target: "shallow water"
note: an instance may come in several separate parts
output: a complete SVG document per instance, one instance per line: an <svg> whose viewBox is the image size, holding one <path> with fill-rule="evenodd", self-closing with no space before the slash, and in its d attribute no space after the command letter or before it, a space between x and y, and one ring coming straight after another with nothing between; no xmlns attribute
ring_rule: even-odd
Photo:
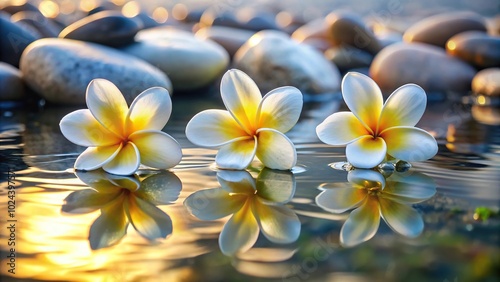
<svg viewBox="0 0 500 282"><path fill-rule="evenodd" d="M365 192L374 204L409 212L409 221L396 223L388 218L380 219L380 226L372 239L350 245L341 243L341 230L351 212L335 213L328 209L329 202L347 197L354 178L379 179L383 175L373 170L365 175L332 168L331 164L345 161L344 149L326 146L317 139L314 129L325 117L342 108L339 100L317 103L307 103L298 124L288 135L297 146L298 163L291 173L265 172L257 161L253 163L248 175L216 171L214 163L215 150L197 148L186 139L183 128L195 113L208 108L223 108L219 98L174 98L172 117L164 130L178 140L183 149L184 159L170 173L142 169L134 179L118 179L92 174L75 175L72 166L77 156L83 149L64 139L57 126L60 118L75 108L50 108L31 110L2 110L0 125L0 152L2 173L11 172L15 195L15 207L8 207L8 184L3 173L0 186L0 205L2 224L0 239L2 281L113 281L259 281L263 279L295 281L498 281L500 223L498 213L500 203L500 127L481 123L488 115L472 116L470 106L454 102L431 103L418 126L432 133L439 142L439 153L432 160L413 164L408 172L395 172L385 180L385 188ZM218 238L230 216L208 221L192 216L207 217L228 203L216 202L212 196L221 191L220 187L233 183L237 189L231 193L239 195L254 206L261 229L257 242L247 251L230 255L232 243L240 238L233 237ZM106 195L96 195L102 202L94 206L75 201L99 192L88 190L100 179L126 187L138 185L139 189L123 188L119 197L125 201L142 197L137 203L157 217L158 232L168 237L150 242L130 223L122 239L106 237L104 226L111 226L124 217L125 204L111 207L114 198L106 202ZM498 214L485 221L473 220L476 207L488 207ZM8 273L11 252L8 239L13 236L15 240L15 274ZM406 190L404 197L394 195L383 200L381 194L389 194L390 190ZM354 228L376 221L378 214L372 219L358 218ZM274 217L278 224L265 228L265 218ZM255 191L235 179L245 179L249 183L256 181ZM354 229L344 241L352 242L357 233ZM16 230L9 230L5 225L14 223ZM13 215L7 223L10 208Z"/></svg>

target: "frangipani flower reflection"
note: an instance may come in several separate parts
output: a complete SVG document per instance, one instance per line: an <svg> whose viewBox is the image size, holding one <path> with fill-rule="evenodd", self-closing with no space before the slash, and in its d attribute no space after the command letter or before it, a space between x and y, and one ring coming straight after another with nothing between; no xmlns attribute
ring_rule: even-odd
<svg viewBox="0 0 500 282"><path fill-rule="evenodd" d="M296 164L297 156L294 144L283 134L288 131L297 123L302 109L303 101L301 92L295 87L287 86L274 89L262 97L259 89L253 80L242 71L231 69L223 77L221 83L221 97L228 111L211 109L200 112L191 119L186 128L186 136L194 144L205 147L221 147L215 160L218 167L224 169L246 169L256 155L266 167L283 170L290 169Z"/></svg>
<svg viewBox="0 0 500 282"><path fill-rule="evenodd" d="M89 147L77 159L74 166L79 170L93 170L101 167L107 172L120 175L130 175L136 171L141 163L147 166L163 169L171 168L180 162L182 155L180 145L169 135L161 131L169 119L172 108L171 100L167 90L160 87L149 88L136 97L129 109L125 99L117 87L111 82L104 79L94 79L88 86L86 96L87 109L77 110L63 117L60 123L61 132L70 141L78 145Z"/></svg>
<svg viewBox="0 0 500 282"><path fill-rule="evenodd" d="M424 224L421 215L410 205L430 199L436 193L434 181L426 175L416 172L406 176L395 174L386 179L377 171L356 169L349 172L347 185L341 186L336 184L323 186L324 190L316 198L317 205L327 211L334 213L342 213L354 208L341 230L340 239L342 246L354 246L370 239L377 233L381 216L393 231L407 237L417 237L423 230Z"/></svg>
<svg viewBox="0 0 500 282"><path fill-rule="evenodd" d="M92 188L73 192L65 199L65 203L62 208L62 212L77 214L82 213L88 213L100 209L101 214L91 226L89 234L90 245L92 249L99 249L116 244L125 236L129 222L144 237L150 241L167 237L172 231L172 223L170 217L155 205L169 204L177 200L182 187L180 180L175 174L166 171L150 175L141 181L137 175L131 176L120 176L108 174L101 170L96 170L91 172L76 172L77 177Z"/></svg>
<svg viewBox="0 0 500 282"><path fill-rule="evenodd" d="M222 252L227 255L232 255L238 252L245 252L255 244L261 230L264 236L272 242L283 244L295 242L300 234L301 225L297 215L289 208L283 205L291 200L295 191L295 181L292 172L274 171L264 168L259 174L256 180L246 171L218 171L217 176L221 188L201 190L192 194L185 200L184 204L193 215L202 220L214 220L230 215L231 217L224 226L219 238L219 244Z"/></svg>
<svg viewBox="0 0 500 282"><path fill-rule="evenodd" d="M425 111L427 98L423 89L416 84L405 84L393 92L384 104L381 91L375 82L369 77L359 73L349 72L342 80L342 93L344 100L351 112L336 112L324 120L316 129L319 139L326 144L337 146L346 146L346 154L348 161L354 166L360 168L372 168L381 163L387 155L406 161L422 161L432 158L438 151L437 143L433 136L421 129L414 127L420 119Z"/></svg>

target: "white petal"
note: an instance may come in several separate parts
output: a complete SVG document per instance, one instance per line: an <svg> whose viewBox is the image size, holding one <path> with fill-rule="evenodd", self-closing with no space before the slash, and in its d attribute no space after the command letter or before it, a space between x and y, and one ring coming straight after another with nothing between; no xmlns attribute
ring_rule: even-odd
<svg viewBox="0 0 500 282"><path fill-rule="evenodd" d="M374 198L368 197L359 208L351 212L349 217L344 224L340 233L340 241L343 246L349 247L357 245L370 239L376 234L380 223L380 214L378 201Z"/></svg>
<svg viewBox="0 0 500 282"><path fill-rule="evenodd" d="M259 224L262 232L266 238L275 243L284 244L291 243L297 240L300 234L301 226L300 221L295 212L285 206L277 205L267 205L255 200L252 206L252 211Z"/></svg>
<svg viewBox="0 0 500 282"><path fill-rule="evenodd" d="M134 196L135 195L129 195L128 200L125 201L124 206L131 224L141 235L149 240L153 240L167 237L168 235L172 233L172 222L170 216L151 203Z"/></svg>
<svg viewBox="0 0 500 282"><path fill-rule="evenodd" d="M238 140L228 144L222 146L216 156L215 162L219 168L224 169L235 169L239 170L244 169L251 163L255 156L256 151L257 147L257 142L254 137L253 139Z"/></svg>
<svg viewBox="0 0 500 282"><path fill-rule="evenodd" d="M116 187L120 189L126 189L132 192L135 192L141 185L141 183L139 179L134 175L124 176L126 175L116 175L108 173L105 173L106 176L109 182L113 184ZM97 190L102 193L103 193L103 191L98 189Z"/></svg>
<svg viewBox="0 0 500 282"><path fill-rule="evenodd" d="M127 189L131 191L136 191L141 185L140 180L134 176L123 176L110 174L101 169L91 171L76 171L75 173L78 178L84 183L100 193L101 194L111 194L119 192L122 192L122 189Z"/></svg>
<svg viewBox="0 0 500 282"><path fill-rule="evenodd" d="M140 157L139 152L136 146L132 142L128 142L110 162L103 166L103 168L106 172L119 175L130 175L134 173L138 168L140 164Z"/></svg>
<svg viewBox="0 0 500 282"><path fill-rule="evenodd" d="M354 185L354 187L362 189L367 189L376 188L383 189L386 184L386 180L382 174L377 171L364 169L355 169L350 171L349 172L347 178L348 182Z"/></svg>
<svg viewBox="0 0 500 282"><path fill-rule="evenodd" d="M260 161L268 168L286 170L290 169L297 163L297 154L293 142L282 133L273 129L263 128L258 130L257 150L256 154Z"/></svg>
<svg viewBox="0 0 500 282"><path fill-rule="evenodd" d="M110 81L103 79L93 79L87 87L86 100L88 108L96 119L107 129L119 136L124 136L124 125L128 110L128 107L125 99L119 89Z"/></svg>
<svg viewBox="0 0 500 282"><path fill-rule="evenodd" d="M224 145L235 139L248 135L235 120L228 111L220 110L205 110L194 116L189 122L186 127L186 136L190 142L198 146L209 147L216 147Z"/></svg>
<svg viewBox="0 0 500 282"><path fill-rule="evenodd" d="M380 207L381 213L384 219L388 226L396 232L400 234L411 238L416 237L422 233L424 227L424 223L421 215L414 209L407 205L386 199L380 197Z"/></svg>
<svg viewBox="0 0 500 282"><path fill-rule="evenodd" d="M413 127L392 127L382 132L381 136L385 141L387 145L387 153L392 156L398 159L410 162L415 161L423 161L432 158L438 151L437 143L433 136L421 129Z"/></svg>
<svg viewBox="0 0 500 282"><path fill-rule="evenodd" d="M259 128L272 128L284 133L290 130L297 122L302 111L303 101L302 93L297 88L289 86L285 86L273 90L266 94L260 103L257 116L258 119L257 124Z"/></svg>
<svg viewBox="0 0 500 282"><path fill-rule="evenodd" d="M201 220L214 220L219 219L234 213L241 209L247 199L247 195L235 194L229 194L226 190L219 188L208 189L197 191L188 196L184 202L184 204L190 213Z"/></svg>
<svg viewBox="0 0 500 282"><path fill-rule="evenodd" d="M86 110L78 110L70 113L63 117L60 122L60 128L63 135L71 142L78 145L87 147L106 146L118 144L122 140L105 128L97 121L89 110L85 109Z"/></svg>
<svg viewBox="0 0 500 282"><path fill-rule="evenodd" d="M244 252L251 248L254 245L258 238L259 232L259 226L250 209L250 203L247 202L244 207L234 214L228 222L224 226L219 238L219 244L222 252L226 255L233 255L239 252Z"/></svg>
<svg viewBox="0 0 500 282"><path fill-rule="evenodd" d="M293 198L295 191L296 184L295 179L293 173L289 171L272 170L265 167L259 174L256 181L257 189L257 193L260 198L268 202L275 204L284 204L288 202Z"/></svg>
<svg viewBox="0 0 500 282"><path fill-rule="evenodd" d="M342 146L350 143L362 136L369 135L370 133L363 125L353 113L349 112L338 112L333 114L328 117L320 124L316 127L316 132L320 140L325 143L330 145L337 146Z"/></svg>
<svg viewBox="0 0 500 282"><path fill-rule="evenodd" d="M122 142L117 145L102 147L89 147L76 159L75 164L75 169L80 170L93 170L101 167L105 165L115 158L122 148Z"/></svg>
<svg viewBox="0 0 500 282"><path fill-rule="evenodd" d="M326 189L317 196L315 200L316 204L323 209L332 213L341 213L359 206L364 199L366 198L367 194L367 190L350 187L343 187L341 188L332 188Z"/></svg>
<svg viewBox="0 0 500 282"><path fill-rule="evenodd" d="M169 119L172 109L172 104L170 96L166 89L159 87L152 87L139 94L132 103L126 120L126 125L127 135L140 130L160 130L165 126Z"/></svg>
<svg viewBox="0 0 500 282"><path fill-rule="evenodd" d="M178 164L182 157L182 153L181 148L177 141L169 135L161 131L153 130L145 130L143 131L138 131L129 136L129 140L136 146L139 151L141 163L147 166L160 169L166 169L171 168Z"/></svg>
<svg viewBox="0 0 500 282"><path fill-rule="evenodd" d="M256 190L256 184L254 179L249 172L245 170L241 171L235 171L221 170L217 172L217 179L220 184L222 189L223 189L229 193L234 194L239 194L254 195Z"/></svg>
<svg viewBox="0 0 500 282"><path fill-rule="evenodd" d="M376 83L369 77L360 73L350 72L344 76L342 83L342 93L344 101L356 117L368 128L374 132L376 130L378 121L383 105L383 98L380 89Z"/></svg>
<svg viewBox="0 0 500 282"><path fill-rule="evenodd" d="M62 213L67 213L78 214L89 213L101 208L103 206L111 201L117 197L121 191L118 191L118 193L100 193L92 189L81 190L75 191L70 194L64 199L64 203L61 209Z"/></svg>
<svg viewBox="0 0 500 282"><path fill-rule="evenodd" d="M89 234L89 242L92 250L108 247L118 243L125 235L127 230L128 222L126 214L123 208L123 196L121 196L101 209L101 214L91 226Z"/></svg>
<svg viewBox="0 0 500 282"><path fill-rule="evenodd" d="M221 81L221 94L224 104L229 111L242 126L246 131L251 131L255 126L258 108L262 97L259 89L255 83L248 75L241 71L236 69L231 69L224 74Z"/></svg>
<svg viewBox="0 0 500 282"><path fill-rule="evenodd" d="M136 196L141 198L156 205L173 203L177 200L179 196L182 189L182 184L180 180L174 173L167 171L162 171L162 172L148 176L142 181L140 189L134 193Z"/></svg>
<svg viewBox="0 0 500 282"><path fill-rule="evenodd" d="M347 159L354 167L359 168L371 168L376 166L381 163L384 159L386 155L387 146L382 138L374 138L370 136L365 136L347 145L346 150L346 155Z"/></svg>
<svg viewBox="0 0 500 282"><path fill-rule="evenodd" d="M406 84L395 90L386 101L383 107L380 118L378 132L380 132L390 127L397 126L415 126L422 116L426 108L427 98L425 91L420 86L413 84Z"/></svg>

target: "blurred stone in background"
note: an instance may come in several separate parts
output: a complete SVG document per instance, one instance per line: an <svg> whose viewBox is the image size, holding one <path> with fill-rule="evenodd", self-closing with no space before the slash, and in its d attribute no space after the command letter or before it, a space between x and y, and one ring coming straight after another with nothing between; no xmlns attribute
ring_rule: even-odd
<svg viewBox="0 0 500 282"><path fill-rule="evenodd" d="M10 15L0 11L0 61L8 63L18 68L20 58L22 53L27 46L34 41L42 37L34 28L22 23L15 23L10 20Z"/></svg>
<svg viewBox="0 0 500 282"><path fill-rule="evenodd" d="M65 38L97 43L110 46L122 46L134 41L134 37L142 28L142 21L129 18L124 16L119 11L100 11L73 23L65 28L59 35L60 38Z"/></svg>
<svg viewBox="0 0 500 282"><path fill-rule="evenodd" d="M16 68L6 63L0 62L0 101L11 100L21 100L24 96L24 84L21 76L21 72Z"/></svg>
<svg viewBox="0 0 500 282"><path fill-rule="evenodd" d="M486 32L486 25L483 17L471 12L458 12L454 13L448 13L440 14L426 18L416 23L410 27L405 31L403 39L407 42L419 42L434 45L445 48L446 42L453 36L459 33L467 31L473 31L473 30Z"/></svg>
<svg viewBox="0 0 500 282"><path fill-rule="evenodd" d="M428 92L441 92L454 91L460 93L466 93L470 88L471 82L476 72L474 68L461 60L450 56L441 48L431 45L420 43L397 43L389 46L383 49L375 58L370 68L370 74L372 77L383 90L392 91L405 84L410 83L416 83Z"/></svg>
<svg viewBox="0 0 500 282"><path fill-rule="evenodd" d="M309 46L297 43L289 37L286 33L275 31L261 31L252 36L238 51L235 55L233 63L235 67L247 73L257 84L264 93L278 87L288 85L296 87L305 94L332 94L338 92L340 88L340 74L336 66L327 61L323 55L318 51Z"/></svg>
<svg viewBox="0 0 500 282"><path fill-rule="evenodd" d="M129 104L137 95L148 88L156 86L163 87L172 92L171 82L159 69L139 59L108 47L92 43L88 43L67 39L51 39L47 38L35 42L28 47L23 54L20 67L24 78L28 85L48 101L58 104L77 105L84 105L87 85L92 79L103 78L111 81L121 90Z"/></svg>
<svg viewBox="0 0 500 282"><path fill-rule="evenodd" d="M350 3L317 0L312 2L292 0L286 2L272 1L205 1L185 0L181 1L91 0L20 0L12 1L6 0L0 4L0 60L17 68L24 49L31 43L41 38L59 37L76 40L89 48L81 48L79 52L72 51L73 61L89 60L97 64L102 52L88 52L98 45L84 44L88 42L114 47L112 58L128 52L138 59L125 65L128 72L136 67L140 73L147 64L149 70L161 70L168 78L161 79L160 86L171 80L173 92L201 95L218 84L222 73L229 68L236 67L248 72L263 90L270 89L287 84L294 85L306 93L315 94L338 92L340 85L340 76L350 71L357 71L371 75L385 91L391 91L405 83L412 82L420 84L432 96L438 93L445 98L449 92L464 96L471 88L472 78L478 70L499 66L500 56L500 28L499 5L493 0L485 0L479 4L462 2L451 5L442 1L423 2L375 1L356 0ZM47 76L44 91L31 75L26 75L27 85L43 97L47 97L48 84L60 84L60 79L54 76ZM111 60L106 68L98 70L99 75L114 77L118 62ZM256 32L270 30L290 35L290 38L271 36L254 36ZM72 95L83 97L82 88L73 83ZM78 64L71 68L86 75L87 71ZM149 84L134 78L140 85ZM131 89L124 83L122 89ZM67 103L60 98L57 103Z"/></svg>
<svg viewBox="0 0 500 282"><path fill-rule="evenodd" d="M491 36L484 32L478 31L469 31L460 33L450 38L446 45L447 53L451 55L459 58L479 68L500 67L500 37Z"/></svg>
<svg viewBox="0 0 500 282"><path fill-rule="evenodd" d="M137 42L123 48L122 51L144 60L157 67L161 70L171 79L174 89L182 91L195 89L206 86L220 76L227 67L229 63L229 56L224 48L210 40L200 40L191 33L168 27L160 27L141 31L136 37Z"/></svg>

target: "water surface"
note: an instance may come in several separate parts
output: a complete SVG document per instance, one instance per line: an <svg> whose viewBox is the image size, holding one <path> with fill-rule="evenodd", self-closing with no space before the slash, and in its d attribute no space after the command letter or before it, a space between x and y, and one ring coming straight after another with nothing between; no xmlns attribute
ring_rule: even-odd
<svg viewBox="0 0 500 282"><path fill-rule="evenodd" d="M409 171L382 174L373 170L365 175L332 168L329 164L345 161L344 149L323 145L316 137L314 129L325 117L343 108L339 100L317 103L307 103L297 126L287 134L298 147L298 164L291 172L262 171L262 165L256 160L245 175L217 171L214 164L215 150L197 148L185 138L184 127L195 113L208 108L223 108L219 98L174 97L172 116L164 130L180 142L184 156L182 162L170 171L140 170L134 178L120 179L89 174L77 175L72 168L75 158L85 149L68 142L59 131L59 119L75 108L48 107L34 110L2 110L0 125L0 151L2 172L15 173L15 210L12 218L8 212L8 182L3 173L0 185L1 224L0 239L2 281L259 281L263 280L306 281L498 281L500 223L498 214L485 221L473 219L476 207L485 207L497 212L500 205L500 126L481 123L489 116L472 116L472 107L456 102L431 103L418 126L432 133L439 142L439 153L432 160L413 164ZM395 208L408 213L407 221L396 222L388 216L381 218L375 212L372 218L352 216L358 212L333 210L330 204L344 197L346 202L354 197L351 192L368 194L366 205L357 205L358 210L366 206ZM6 227L7 219L15 220L15 274L10 273L8 240L12 232ZM380 224L372 238L349 244L372 223L379 220ZM158 223L155 233L146 234L136 219L142 216L151 219L148 224ZM93 189L98 180L118 187L114 195ZM255 244L238 236L254 236L255 229L245 229L248 222L254 222L259 230ZM356 178L366 177L367 191L351 190ZM241 233L226 233L234 236L218 240L224 228L241 228ZM352 232L340 233L348 218L355 219ZM216 202L226 193L235 202ZM235 242L247 242L242 253ZM341 241L342 234L351 235ZM156 236L167 238L150 240ZM229 215L223 209L232 210Z"/></svg>

